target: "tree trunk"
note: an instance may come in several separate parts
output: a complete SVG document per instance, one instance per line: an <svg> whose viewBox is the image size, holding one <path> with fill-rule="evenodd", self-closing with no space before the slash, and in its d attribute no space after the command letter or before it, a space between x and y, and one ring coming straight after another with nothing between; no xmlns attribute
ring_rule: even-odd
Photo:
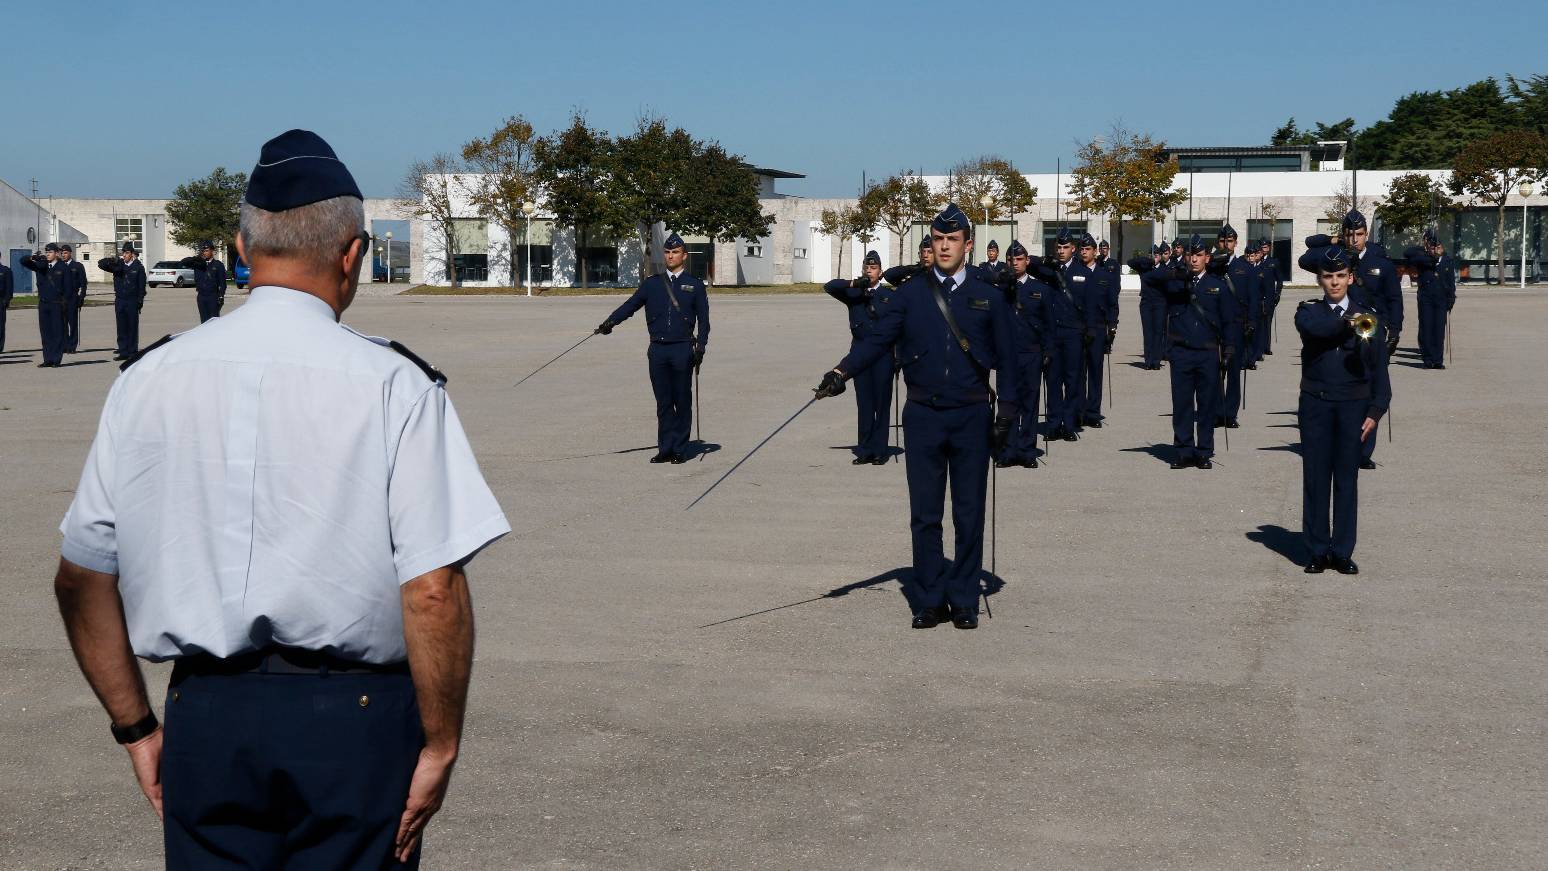
<svg viewBox="0 0 1548 871"><path fill-rule="evenodd" d="M1505 247L1505 234L1506 206L1503 196L1498 209L1497 234L1498 266L1498 282L1503 288L1504 282L1506 256Z"/></svg>
<svg viewBox="0 0 1548 871"><path fill-rule="evenodd" d="M450 280L452 288L460 286L460 282L455 270L455 244L453 232L447 231L445 241L445 259L447 270L447 274Z"/></svg>
<svg viewBox="0 0 1548 871"><path fill-rule="evenodd" d="M587 232L583 226L578 226L576 230L577 249L578 271L581 290L588 287L587 265L584 252L588 246Z"/></svg>
<svg viewBox="0 0 1548 871"><path fill-rule="evenodd" d="M511 227L507 226L508 259L509 286L516 288L521 287L520 278L518 273L517 248L514 239L515 235Z"/></svg>

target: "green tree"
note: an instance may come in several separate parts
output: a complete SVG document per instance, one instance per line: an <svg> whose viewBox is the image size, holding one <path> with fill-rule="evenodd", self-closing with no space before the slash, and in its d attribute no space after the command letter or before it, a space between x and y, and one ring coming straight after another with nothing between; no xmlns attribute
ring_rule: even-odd
<svg viewBox="0 0 1548 871"><path fill-rule="evenodd" d="M987 194L995 199L989 210L989 220L1011 220L1016 215L1029 210L1035 204L1037 192L1008 159L995 155L984 155L959 162L949 170L943 197L939 199L937 205L954 202L976 220L985 213L981 200Z"/></svg>
<svg viewBox="0 0 1548 871"><path fill-rule="evenodd" d="M1272 134L1270 144L1274 146L1290 146L1308 144L1302 142L1302 134L1294 117L1292 117Z"/></svg>
<svg viewBox="0 0 1548 871"><path fill-rule="evenodd" d="M540 197L534 174L534 146L536 138L532 125L519 115L505 120L488 138L474 138L461 148L462 159L477 175L469 179L466 192L470 202L482 216L502 227L511 245L523 234L526 218L521 205ZM508 249L506 257L510 287L518 285L516 256Z"/></svg>
<svg viewBox="0 0 1548 871"><path fill-rule="evenodd" d="M240 220L240 206L247 184L247 175L241 172L230 173L223 167L218 167L207 176L178 185L166 208L167 217L171 225L169 235L173 242L180 245L192 246L203 240L211 240L219 247L229 250L238 232Z"/></svg>
<svg viewBox="0 0 1548 871"><path fill-rule="evenodd" d="M406 218L424 221L427 237L440 239L443 255L444 276L455 287L459 282L454 262L459 253L459 242L455 231L457 188L457 175L463 168L452 155L440 153L427 160L417 160L410 164L400 185L399 194L402 215Z"/></svg>
<svg viewBox="0 0 1548 871"><path fill-rule="evenodd" d="M898 254L896 262L903 263L905 242L908 231L916 224L931 219L934 207L934 197L927 183L912 168L893 175L867 192L871 201L866 208L877 216L877 224L891 231L897 238Z"/></svg>
<svg viewBox="0 0 1548 871"><path fill-rule="evenodd" d="M1548 137L1530 130L1512 130L1502 132L1470 144L1459 152L1452 162L1451 192L1455 195L1469 197L1476 202L1495 206L1497 210L1497 261L1502 282L1505 268L1505 203L1522 182L1539 183L1548 173Z"/></svg>
<svg viewBox="0 0 1548 871"><path fill-rule="evenodd" d="M844 253L850 239L857 239L864 246L874 238L873 230L877 224L877 216L873 210L875 198L867 198L864 191L856 205L847 205L834 209L824 209L820 214L817 229L823 234L839 241L837 272L841 277L844 273Z"/></svg>
<svg viewBox="0 0 1548 871"><path fill-rule="evenodd" d="M1507 76L1506 90L1517 126L1548 135L1548 75L1533 75L1521 81L1514 76Z"/></svg>
<svg viewBox="0 0 1548 871"><path fill-rule="evenodd" d="M1453 211L1457 208L1442 184L1424 173L1414 172L1396 176L1390 185L1386 197L1377 202L1374 210L1384 227L1400 233L1415 230L1434 224L1441 211Z"/></svg>
<svg viewBox="0 0 1548 871"><path fill-rule="evenodd" d="M1386 169L1444 168L1464 146L1516 125L1515 113L1493 78L1448 91L1415 92L1398 99L1389 115L1359 133L1359 143L1351 168Z"/></svg>
<svg viewBox="0 0 1548 871"><path fill-rule="evenodd" d="M546 193L545 203L559 224L575 231L581 288L587 287L589 280L584 252L598 239L616 241L630 236L636 231L633 218L610 193L617 157L614 141L607 133L589 126L583 114L577 111L572 117L569 127L534 142L534 178Z"/></svg>
<svg viewBox="0 0 1548 871"><path fill-rule="evenodd" d="M1156 142L1147 134L1135 134L1120 127L1114 127L1107 137L1095 139L1080 146L1077 152L1078 165L1072 170L1070 188L1074 208L1082 212L1108 215L1118 224L1119 236L1115 250L1118 260L1123 261L1127 255L1123 247L1123 229L1125 219L1159 220L1175 206L1186 200L1188 192L1171 188L1179 167L1176 161L1161 159L1165 143Z"/></svg>

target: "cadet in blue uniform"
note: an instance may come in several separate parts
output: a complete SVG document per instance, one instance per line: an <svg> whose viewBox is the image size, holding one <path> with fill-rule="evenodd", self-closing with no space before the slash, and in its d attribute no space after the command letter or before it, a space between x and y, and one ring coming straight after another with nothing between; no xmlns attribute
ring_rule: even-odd
<svg viewBox="0 0 1548 871"><path fill-rule="evenodd" d="M1166 303L1164 282L1158 278L1142 276L1139 306L1142 332L1143 366L1146 370L1160 370L1164 351ZM1138 257L1130 263L1137 275L1142 270L1133 264L1137 262L1152 270L1169 262L1170 248L1164 241L1153 246L1151 258Z"/></svg>
<svg viewBox="0 0 1548 871"><path fill-rule="evenodd" d="M1102 268L1116 271L1118 268L1118 264L1111 256L1111 248L1109 243L1105 238L1098 241L1098 251L1095 263Z"/></svg>
<svg viewBox="0 0 1548 871"><path fill-rule="evenodd" d="M1080 388L1085 355L1086 307L1084 291L1071 286L1070 273L1074 266L1075 239L1062 227L1055 239L1055 257L1034 264L1037 277L1055 290L1046 298L1050 329L1045 335L1045 349L1048 355L1047 378L1049 439L1078 440L1076 430L1081 409Z"/></svg>
<svg viewBox="0 0 1548 871"><path fill-rule="evenodd" d="M673 232L663 243L664 272L647 277L633 295L613 312L595 331L605 335L644 306L650 342L648 352L649 374L656 402L658 423L658 452L649 462L680 464L686 462L693 415L693 374L704 358L710 327L707 293L703 282L684 271L687 255L684 242Z"/></svg>
<svg viewBox="0 0 1548 871"><path fill-rule="evenodd" d="M14 279L13 272L6 264L0 263L0 352L4 351L6 332L6 324L8 309L14 295Z"/></svg>
<svg viewBox="0 0 1548 871"><path fill-rule="evenodd" d="M181 265L195 270L196 300L201 324L220 315L227 287L227 271L222 261L216 259L213 242L206 240L200 243L198 256L180 260Z"/></svg>
<svg viewBox="0 0 1548 871"><path fill-rule="evenodd" d="M858 421L855 465L871 464L882 465L887 462L894 367L891 356L884 356L866 370L855 374L854 379ZM882 282L882 269L880 255L874 250L867 253L863 262L863 275L853 280L835 279L825 285L826 292L847 306L852 352L877 322L879 308L885 305L886 290Z"/></svg>
<svg viewBox="0 0 1548 871"><path fill-rule="evenodd" d="M843 393L845 381L898 348L908 399L903 411L915 581L922 595L912 622L914 628L932 628L948 617L958 629L976 628L982 564L985 504L990 458L1003 447L1015 416L1014 397L1019 396L1014 317L1000 290L976 278L970 264L973 224L953 203L932 220L935 265L895 290L875 329L821 381L815 392L819 399ZM949 478L955 539L954 560L948 565L943 555L942 522ZM1001 400L996 414L989 376L994 369Z"/></svg>
<svg viewBox="0 0 1548 871"><path fill-rule="evenodd" d="M60 243L58 249L59 277L63 287L65 308L65 327L64 352L68 354L78 353L79 349L79 314L85 303L88 281L84 266L73 259L73 247L67 243Z"/></svg>
<svg viewBox="0 0 1548 871"><path fill-rule="evenodd" d="M990 240L986 249L987 259L978 267L982 273L981 279L990 284L997 284L1005 273L1007 264L999 260L1000 250L997 241Z"/></svg>
<svg viewBox="0 0 1548 871"><path fill-rule="evenodd" d="M132 242L124 242L119 257L102 258L98 263L99 268L114 275L114 303L117 332L117 351L114 359L128 359L138 353L138 332L139 316L146 294L146 273Z"/></svg>
<svg viewBox="0 0 1548 871"><path fill-rule="evenodd" d="M1278 271L1278 263L1272 256L1272 248L1267 239L1260 239L1254 245L1259 254L1257 264L1259 273L1260 313L1257 324L1257 335L1253 357L1256 362L1260 362L1267 356L1272 354L1271 348L1274 316L1280 299L1283 283Z"/></svg>
<svg viewBox="0 0 1548 871"><path fill-rule="evenodd" d="M1186 267L1159 267L1160 276L1146 273L1162 284L1167 303L1166 326L1168 341L1168 365L1171 385L1174 444L1178 452L1170 467L1176 470L1193 466L1202 469L1212 468L1216 406L1220 399L1219 379L1222 369L1228 366L1240 340L1240 322L1233 298L1221 278L1206 271L1212 257L1202 238L1196 234L1185 243Z"/></svg>
<svg viewBox="0 0 1548 871"><path fill-rule="evenodd" d="M1210 272L1219 277L1231 299L1231 310L1237 322L1230 354L1224 355L1226 366L1221 402L1215 419L1215 425L1235 428L1239 427L1238 416L1241 403L1242 369L1247 361L1247 348L1255 331L1255 313L1259 307L1257 299L1257 270L1252 264L1235 254L1238 241L1237 232L1227 223L1221 227L1217 240L1218 247L1209 265Z"/></svg>
<svg viewBox="0 0 1548 871"><path fill-rule="evenodd" d="M1388 373L1387 342L1379 322L1374 336L1359 338L1350 320L1356 314L1376 315L1374 309L1349 297L1352 257L1337 245L1319 250L1318 279L1324 297L1302 303L1296 310L1295 325L1302 338L1302 369L1298 413L1303 471L1303 529L1310 557L1304 571L1317 574L1330 566L1345 574L1359 573L1352 556L1356 543L1360 443L1373 440L1378 421L1390 407L1392 393Z"/></svg>
<svg viewBox="0 0 1548 871"><path fill-rule="evenodd" d="M995 462L1001 467L1019 466L1037 469L1037 444L1040 395L1046 356L1045 336L1053 330L1048 299L1057 290L1028 271L1031 264L1029 253L1021 243L1013 240L1007 250L1010 270L1004 290L1015 315L1019 396L1013 397L1016 414L1007 445Z"/></svg>
<svg viewBox="0 0 1548 871"><path fill-rule="evenodd" d="M1251 269L1253 290L1250 310L1247 314L1247 322L1251 329L1250 333L1244 334L1245 354L1244 370L1255 370L1259 359L1258 348L1261 335L1262 316L1264 301L1266 297L1265 276L1261 266L1263 252L1254 244L1249 244L1245 249L1240 259L1245 261Z"/></svg>
<svg viewBox="0 0 1548 871"><path fill-rule="evenodd" d="M1454 261L1445 251L1433 229L1425 229L1422 246L1410 247L1404 254L1405 260L1417 269L1416 281L1419 324L1419 346L1424 369L1444 370L1446 324L1449 313L1455 304L1456 292Z"/></svg>
<svg viewBox="0 0 1548 871"><path fill-rule="evenodd" d="M1118 284L1116 272L1096 263L1097 243L1088 232L1079 239L1080 262L1073 264L1066 272L1069 287L1074 294L1081 298L1085 319L1081 375L1078 382L1077 426L1102 428L1104 416L1101 412L1105 356L1110 352L1116 336L1118 316Z"/></svg>
<svg viewBox="0 0 1548 871"><path fill-rule="evenodd" d="M54 243L47 243L42 254L35 254L22 260L22 265L36 274L39 328L43 360L38 368L57 367L61 364L65 346L65 326L66 322L64 276L58 256L58 246Z"/></svg>

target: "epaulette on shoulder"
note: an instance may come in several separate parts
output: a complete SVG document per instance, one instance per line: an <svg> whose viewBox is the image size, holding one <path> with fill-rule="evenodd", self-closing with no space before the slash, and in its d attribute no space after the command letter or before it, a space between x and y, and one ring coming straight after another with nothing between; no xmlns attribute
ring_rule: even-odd
<svg viewBox="0 0 1548 871"><path fill-rule="evenodd" d="M167 334L160 339L141 349L135 354L124 361L119 368L121 372L127 371L127 369L151 352L170 342L180 334Z"/></svg>
<svg viewBox="0 0 1548 871"><path fill-rule="evenodd" d="M1320 297L1306 300L1299 304L1300 306L1313 305L1321 301Z"/></svg>
<svg viewBox="0 0 1548 871"><path fill-rule="evenodd" d="M443 386L449 381L446 375L402 344L394 340L364 334L344 324L339 324L342 328L359 337L373 343L390 349L414 363L429 379Z"/></svg>

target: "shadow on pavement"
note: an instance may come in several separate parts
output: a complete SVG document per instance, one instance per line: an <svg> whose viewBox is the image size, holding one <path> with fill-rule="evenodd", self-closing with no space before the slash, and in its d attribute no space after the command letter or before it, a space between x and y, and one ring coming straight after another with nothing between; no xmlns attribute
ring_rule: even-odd
<svg viewBox="0 0 1548 871"><path fill-rule="evenodd" d="M1160 461L1170 464L1171 460L1178 454L1178 448L1165 443L1153 443L1155 444L1120 449L1120 452L1137 452L1147 454Z"/></svg>
<svg viewBox="0 0 1548 871"><path fill-rule="evenodd" d="M1259 526L1257 530L1248 532L1244 536L1249 540L1260 544L1294 564L1300 565L1306 558L1303 536L1278 525L1266 524Z"/></svg>
<svg viewBox="0 0 1548 871"><path fill-rule="evenodd" d="M1275 451L1295 453L1298 457L1302 454L1301 445L1298 441L1297 443L1288 443L1277 445L1257 448L1257 450L1264 451Z"/></svg>
<svg viewBox="0 0 1548 871"><path fill-rule="evenodd" d="M705 629L823 600L840 598L858 590L868 590L888 582L897 581L911 615L923 607L919 588L914 580L912 567L899 567L868 578L835 588L821 595L748 613L702 625L697 629ZM1004 578L983 570L980 575L980 591L985 600L1001 591L1005 586ZM947 560L944 571L950 571L951 562Z"/></svg>

